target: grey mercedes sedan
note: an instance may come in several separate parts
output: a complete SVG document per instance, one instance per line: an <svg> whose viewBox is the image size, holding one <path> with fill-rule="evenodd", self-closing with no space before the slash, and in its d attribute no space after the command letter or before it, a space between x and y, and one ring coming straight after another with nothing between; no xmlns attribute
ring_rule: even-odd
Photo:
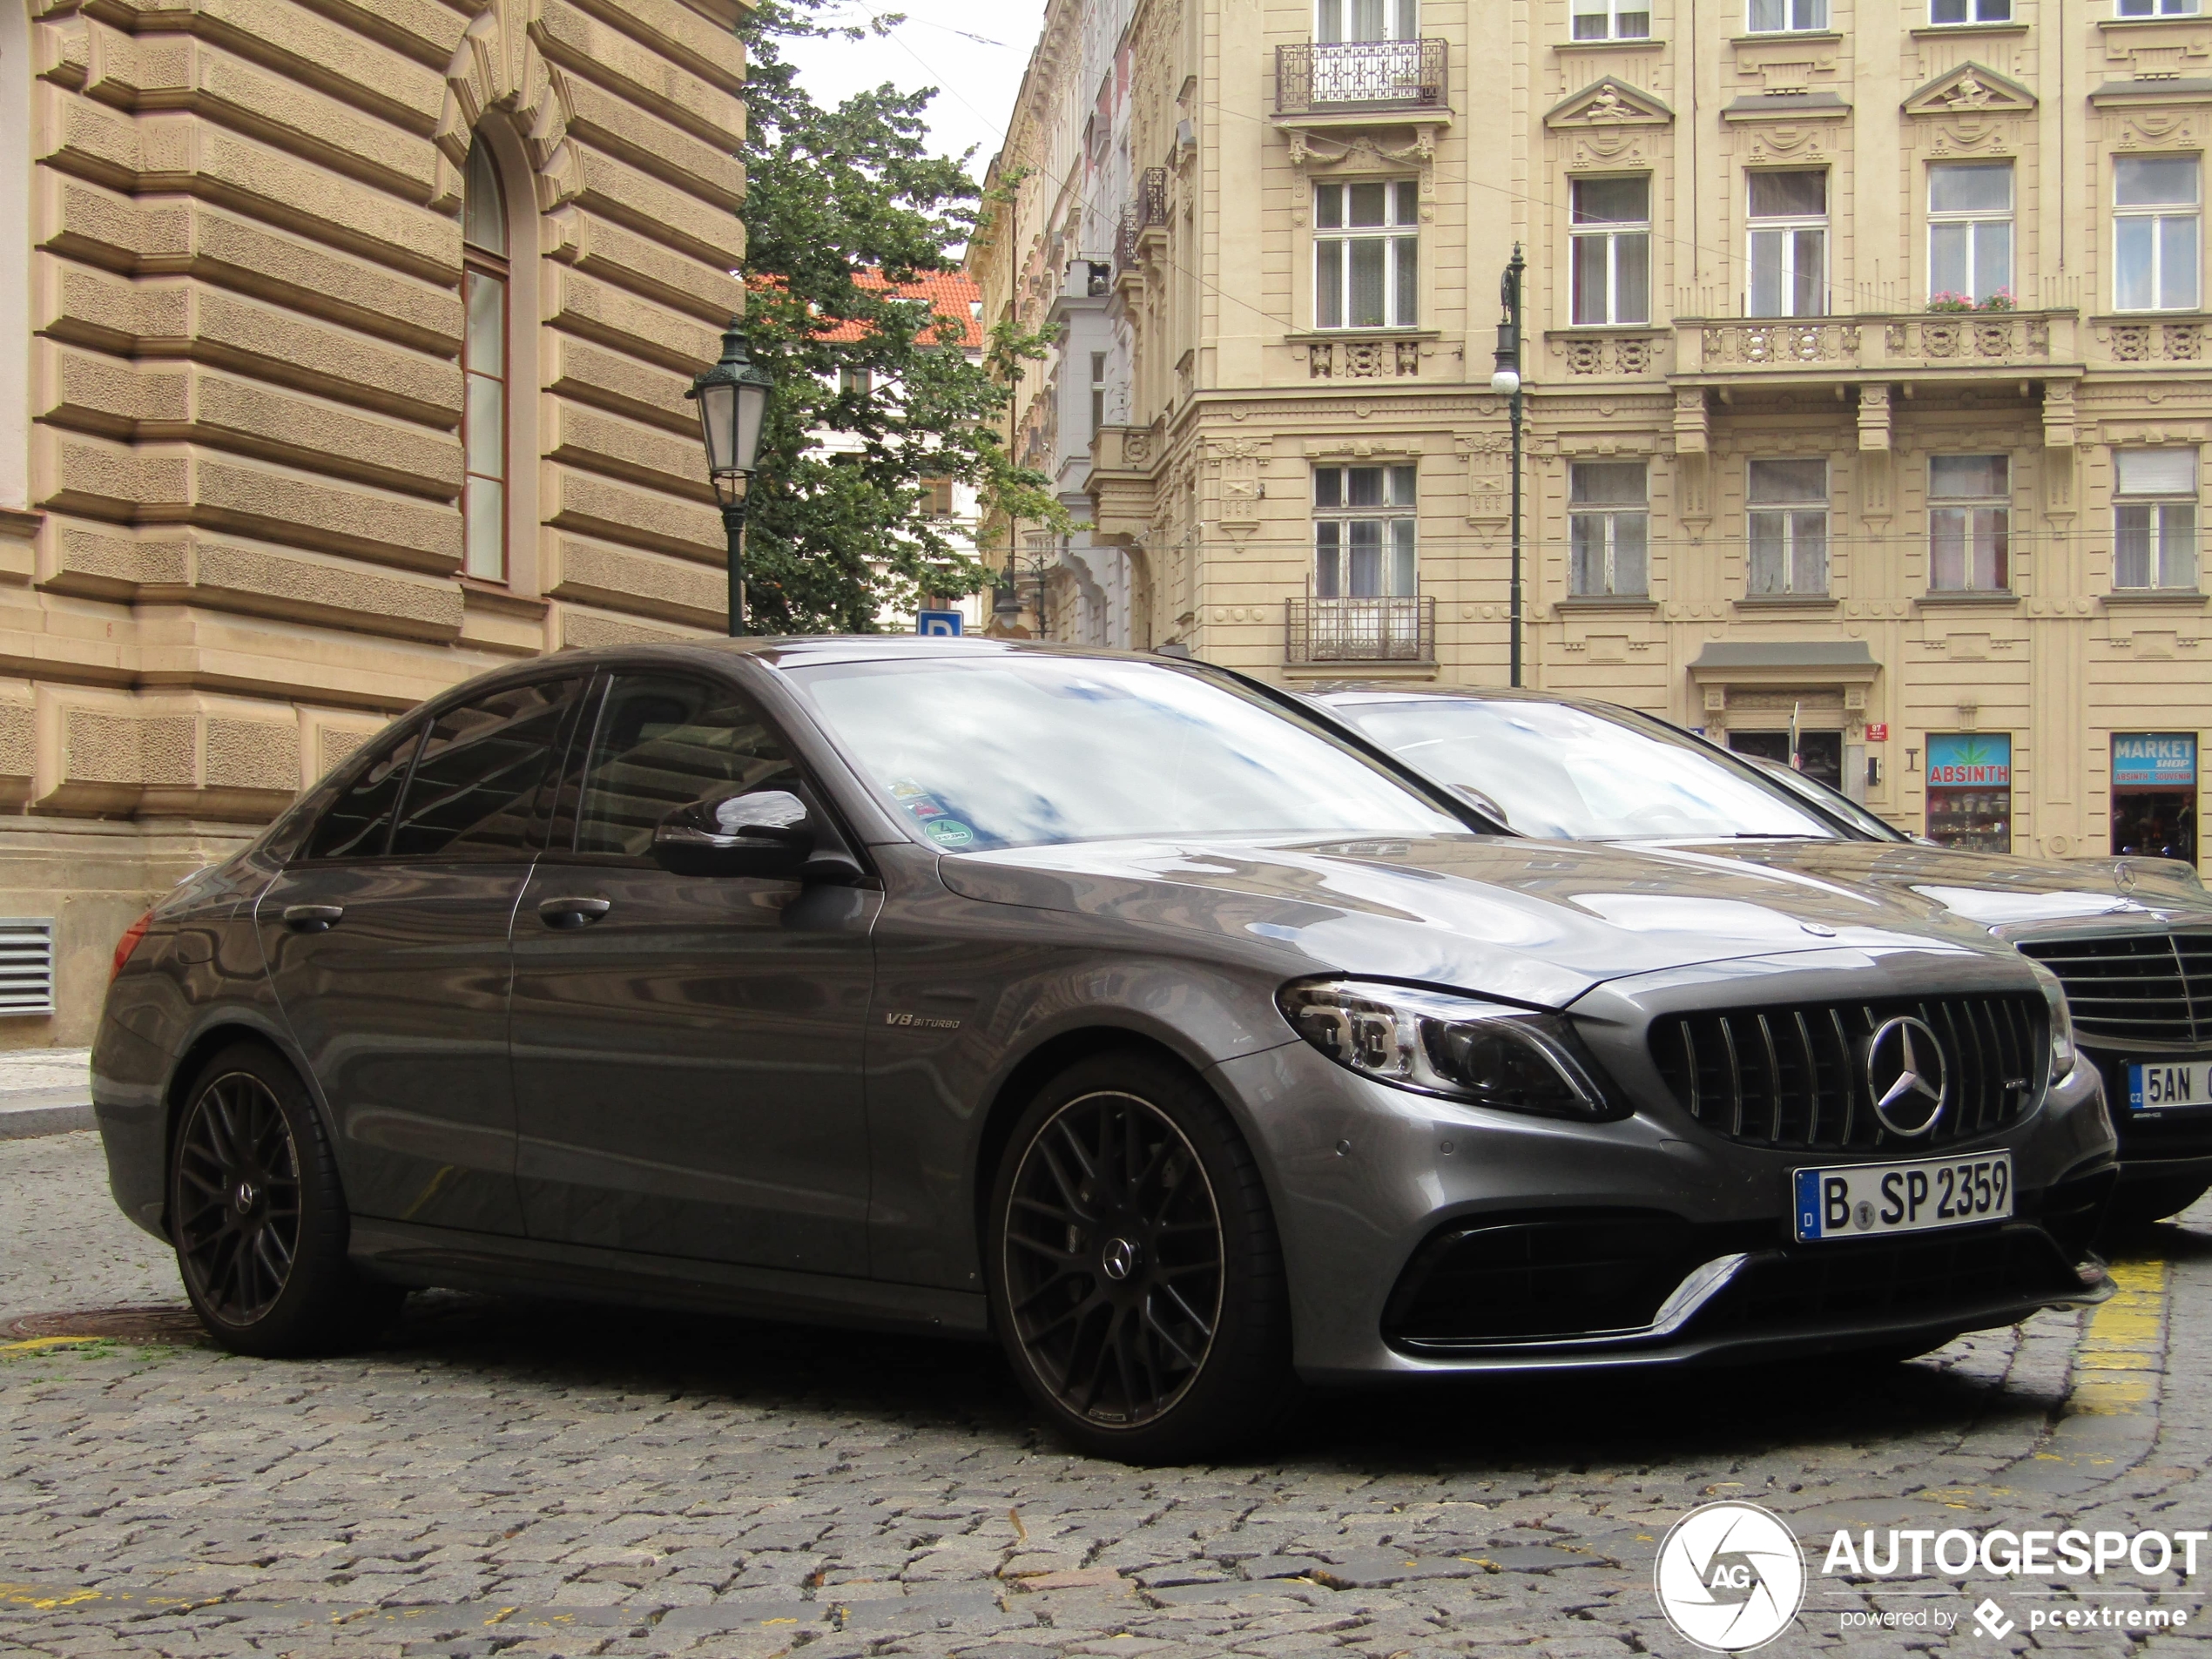
<svg viewBox="0 0 2212 1659"><path fill-rule="evenodd" d="M1505 836L1459 799L1281 695L1197 664L990 642L876 638L716 642L560 654L478 678L394 724L240 855L185 884L125 937L94 1055L94 1093L118 1202L174 1246L188 1294L217 1340L253 1355L312 1352L370 1338L411 1285L531 1291L996 1338L1044 1417L1085 1449L1144 1461L1204 1454L1278 1422L1301 1381L1905 1352L2110 1291L2088 1244L2114 1170L2114 1139L2095 1068L2080 1062L2057 980L1979 927L1894 896L1728 861Z"/></svg>

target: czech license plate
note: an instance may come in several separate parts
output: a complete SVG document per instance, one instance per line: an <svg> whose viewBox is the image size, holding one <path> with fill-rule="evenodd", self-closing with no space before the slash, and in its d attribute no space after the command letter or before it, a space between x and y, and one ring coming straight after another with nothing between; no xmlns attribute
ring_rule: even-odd
<svg viewBox="0 0 2212 1659"><path fill-rule="evenodd" d="M1794 1170L1795 1235L1801 1242L1932 1231L2009 1217L2013 1212L2013 1169L2009 1152L1975 1157Z"/></svg>
<svg viewBox="0 0 2212 1659"><path fill-rule="evenodd" d="M2212 1105L2212 1059L2170 1062L2130 1062L2128 1067L2129 1110L2136 1112L2151 1112Z"/></svg>

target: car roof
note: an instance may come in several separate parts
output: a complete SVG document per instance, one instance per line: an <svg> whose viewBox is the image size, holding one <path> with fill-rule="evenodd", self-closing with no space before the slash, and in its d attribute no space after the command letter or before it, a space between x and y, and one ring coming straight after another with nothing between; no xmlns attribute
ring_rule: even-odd
<svg viewBox="0 0 2212 1659"><path fill-rule="evenodd" d="M1541 690L1474 686L1419 685L1351 681L1330 681L1308 684L1298 688L1298 695L1331 706L1350 706L1377 703L1446 700L1520 701L1572 706L1605 713L1630 712L1622 705L1588 697Z"/></svg>

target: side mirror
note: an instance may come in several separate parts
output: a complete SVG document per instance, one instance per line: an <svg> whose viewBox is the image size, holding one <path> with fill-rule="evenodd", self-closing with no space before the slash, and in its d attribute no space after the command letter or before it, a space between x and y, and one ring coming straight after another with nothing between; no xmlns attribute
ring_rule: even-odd
<svg viewBox="0 0 2212 1659"><path fill-rule="evenodd" d="M664 867L677 874L799 880L814 849L818 832L806 803L789 791L765 789L683 806L670 813L656 829L652 845L653 858Z"/></svg>

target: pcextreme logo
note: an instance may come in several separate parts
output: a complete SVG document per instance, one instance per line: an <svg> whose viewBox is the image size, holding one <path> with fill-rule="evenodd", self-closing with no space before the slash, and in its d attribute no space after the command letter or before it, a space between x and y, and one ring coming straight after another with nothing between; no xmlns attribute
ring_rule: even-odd
<svg viewBox="0 0 2212 1659"><path fill-rule="evenodd" d="M1669 1531L1660 1547L1655 1570L1655 1589L1662 1611L1676 1633L1704 1651L1721 1653L1746 1652L1764 1646L1790 1627L1800 1609L1805 1592L1805 1562L1791 1528L1772 1513L1752 1504L1723 1501L1693 1509Z"/></svg>

